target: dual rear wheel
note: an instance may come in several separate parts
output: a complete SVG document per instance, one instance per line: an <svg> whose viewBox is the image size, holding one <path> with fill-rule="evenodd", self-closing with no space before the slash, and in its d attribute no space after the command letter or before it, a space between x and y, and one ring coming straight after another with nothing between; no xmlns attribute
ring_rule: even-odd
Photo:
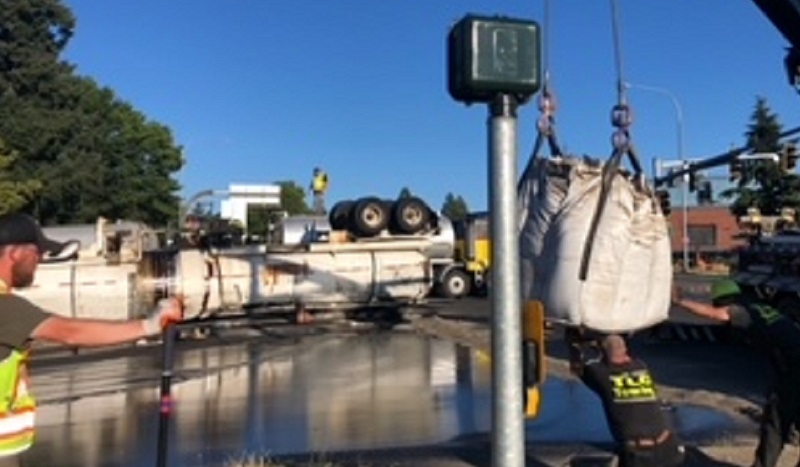
<svg viewBox="0 0 800 467"><path fill-rule="evenodd" d="M376 197L367 197L356 200L347 200L336 203L332 208L329 215L329 222L333 230L346 230L357 237L374 237L386 229L393 234L399 234L412 235L417 234L429 227L433 215L431 210L424 201L415 197L401 198L395 201L383 200Z"/></svg>

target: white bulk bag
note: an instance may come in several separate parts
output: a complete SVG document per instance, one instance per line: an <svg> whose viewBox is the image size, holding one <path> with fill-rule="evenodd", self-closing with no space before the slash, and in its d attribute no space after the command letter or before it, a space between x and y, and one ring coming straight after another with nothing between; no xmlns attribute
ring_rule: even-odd
<svg viewBox="0 0 800 467"><path fill-rule="evenodd" d="M558 157L534 159L527 169L519 186L521 277L523 299L542 301L548 319L604 332L627 332L651 326L667 319L669 310L672 277L671 248L667 223L650 188L621 170L616 170L595 234L585 280L579 278L587 237L600 200L602 181L602 164L587 158Z"/></svg>

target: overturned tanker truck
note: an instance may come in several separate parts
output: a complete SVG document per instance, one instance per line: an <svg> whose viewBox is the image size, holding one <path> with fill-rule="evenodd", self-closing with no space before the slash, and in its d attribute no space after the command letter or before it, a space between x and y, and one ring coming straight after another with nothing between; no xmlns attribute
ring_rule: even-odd
<svg viewBox="0 0 800 467"><path fill-rule="evenodd" d="M188 300L187 318L245 309L289 309L301 305L309 311L418 304L424 302L431 292L438 262L452 260L454 244L453 228L446 218L438 215L417 198L390 201L369 197L337 204L332 210L327 223L311 218L285 218L276 228L276 239L270 243L221 246L202 242L200 247L176 242L163 246L154 231L138 224L130 224L123 228L118 224L99 224L77 260L41 266L34 286L22 292L33 301L56 312L82 317L125 318L139 316L149 310L158 299L170 293L182 293ZM58 237L73 236L71 232L62 232Z"/></svg>

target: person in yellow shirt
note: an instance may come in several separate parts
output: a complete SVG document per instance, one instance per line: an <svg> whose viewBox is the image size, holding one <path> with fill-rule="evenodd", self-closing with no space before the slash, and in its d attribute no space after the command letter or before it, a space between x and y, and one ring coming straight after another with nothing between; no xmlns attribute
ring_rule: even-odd
<svg viewBox="0 0 800 467"><path fill-rule="evenodd" d="M325 202L325 195L327 191L329 182L328 175L318 167L316 167L313 172L313 176L310 189L313 195L313 206L312 208L315 214L323 215L326 213Z"/></svg>

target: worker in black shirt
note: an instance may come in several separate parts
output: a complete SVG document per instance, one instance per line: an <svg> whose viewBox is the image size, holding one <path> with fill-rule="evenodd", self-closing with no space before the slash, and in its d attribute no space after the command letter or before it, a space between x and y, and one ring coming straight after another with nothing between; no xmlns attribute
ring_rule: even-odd
<svg viewBox="0 0 800 467"><path fill-rule="evenodd" d="M800 326L775 308L743 293L738 285L730 279L720 279L713 283L711 289L712 304L709 304L681 298L679 289L675 287L673 293L673 303L697 315L718 321L727 322L733 326L748 331L755 343L765 350L770 355L773 365L774 380L764 408L760 429L760 439L755 455L754 467L774 467L777 463L784 445L788 441L792 428L800 426Z"/></svg>
<svg viewBox="0 0 800 467"><path fill-rule="evenodd" d="M662 409L653 380L647 367L642 361L631 357L628 353L626 342L621 336L613 334L596 340L571 342L584 347L581 351L573 352L573 357L579 355L580 363L573 362L573 367L584 383L600 397L610 431L617 444L620 467L673 467L683 465L685 454Z"/></svg>

